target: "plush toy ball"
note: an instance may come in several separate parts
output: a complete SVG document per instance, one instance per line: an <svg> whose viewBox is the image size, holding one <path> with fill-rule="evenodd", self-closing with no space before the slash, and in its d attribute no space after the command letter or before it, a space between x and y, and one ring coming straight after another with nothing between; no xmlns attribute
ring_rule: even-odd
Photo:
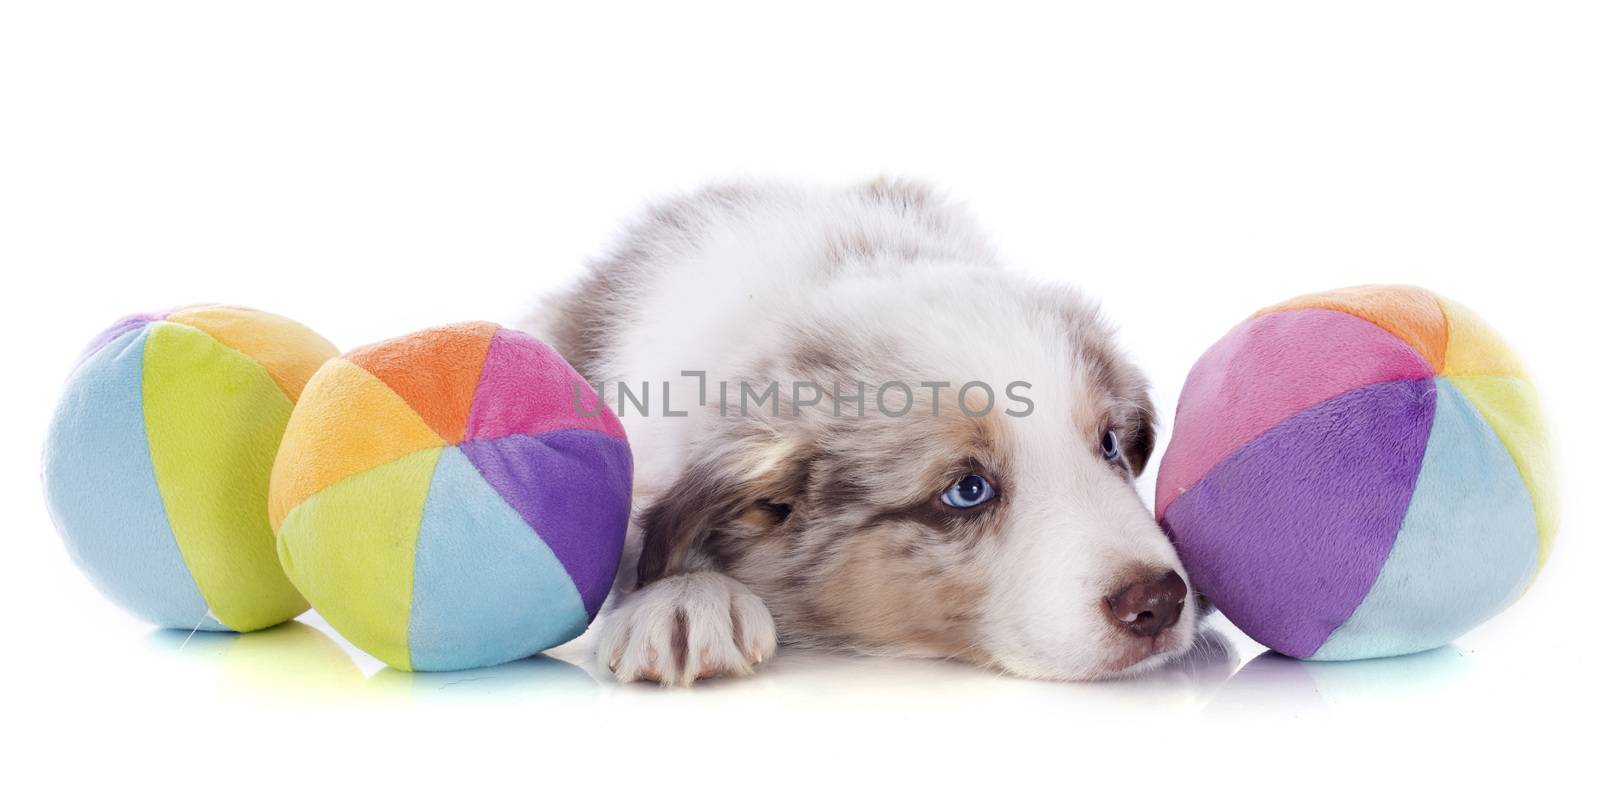
<svg viewBox="0 0 1600 788"><path fill-rule="evenodd" d="M1156 494L1157 517L1173 538L1196 587L1249 636L1284 654L1303 659L1342 660L1413 653L1445 644L1507 607L1527 589L1548 555L1556 528L1553 471L1534 389L1515 355L1479 317L1453 301L1410 286L1366 286L1309 295L1260 311L1207 350L1194 366L1181 393L1170 445L1161 465Z"/></svg>
<svg viewBox="0 0 1600 788"><path fill-rule="evenodd" d="M69 379L49 429L43 460L43 479L49 511L70 554L102 592L135 615L166 628L249 631L278 624L303 612L308 606L279 567L266 511L270 468L292 409L311 374L338 351L318 334L286 318L238 307L201 306L124 318L102 333L87 349Z"/></svg>
<svg viewBox="0 0 1600 788"><path fill-rule="evenodd" d="M270 514L282 565L296 586L334 628L360 648L402 670L451 670L488 666L528 656L576 637L590 624L614 581L629 513L632 463L623 429L585 381L552 349L527 335L486 322L440 327L362 348L328 363L313 377L292 417L272 474Z"/></svg>

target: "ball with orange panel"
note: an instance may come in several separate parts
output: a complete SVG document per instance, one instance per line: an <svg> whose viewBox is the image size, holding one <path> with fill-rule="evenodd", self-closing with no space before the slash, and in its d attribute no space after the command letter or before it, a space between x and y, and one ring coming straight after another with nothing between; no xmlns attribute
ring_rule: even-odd
<svg viewBox="0 0 1600 788"><path fill-rule="evenodd" d="M487 322L435 328L362 348L325 364L312 379L292 417L272 474L270 517L284 571L327 621L350 641L391 666L407 670L449 670L486 666L524 657L571 639L585 630L609 592L618 564L629 511L632 465L623 429L585 381L555 351L531 337Z"/></svg>
<svg viewBox="0 0 1600 788"><path fill-rule="evenodd" d="M71 373L49 427L42 466L48 508L70 555L103 593L129 611L157 625L174 628L249 631L278 624L306 610L307 603L286 578L277 559L266 511L270 468L292 409L315 370L338 351L315 332L286 318L240 307L199 306L123 318L92 342Z"/></svg>
<svg viewBox="0 0 1600 788"><path fill-rule="evenodd" d="M1189 374L1157 483L1156 514L1180 552L1196 588L1250 636L1282 653L1301 658L1337 660L1412 653L1444 645L1507 607L1527 589L1550 553L1557 520L1552 461L1535 391L1519 358L1481 318L1456 302L1414 286L1366 286L1307 295L1260 311L1208 349Z"/></svg>

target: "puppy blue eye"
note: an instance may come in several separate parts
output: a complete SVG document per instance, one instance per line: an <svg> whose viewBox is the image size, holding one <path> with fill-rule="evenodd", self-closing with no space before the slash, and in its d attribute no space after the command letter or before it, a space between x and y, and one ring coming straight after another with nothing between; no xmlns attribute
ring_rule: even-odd
<svg viewBox="0 0 1600 788"><path fill-rule="evenodd" d="M1104 458L1109 461L1114 462L1119 462L1122 457L1122 451L1119 438L1114 431L1108 430L1102 436L1101 447Z"/></svg>
<svg viewBox="0 0 1600 788"><path fill-rule="evenodd" d="M947 489L941 497L943 503L957 509L968 509L984 503L995 497L995 490L988 480L979 475L972 474L966 476Z"/></svg>

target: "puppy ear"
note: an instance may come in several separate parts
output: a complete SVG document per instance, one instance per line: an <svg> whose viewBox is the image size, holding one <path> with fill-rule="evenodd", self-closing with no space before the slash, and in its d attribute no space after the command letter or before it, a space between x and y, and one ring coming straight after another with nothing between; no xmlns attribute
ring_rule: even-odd
<svg viewBox="0 0 1600 788"><path fill-rule="evenodd" d="M1042 301L1042 310L1057 317L1060 330L1065 341L1076 349L1090 386L1113 400L1113 423L1117 426L1125 459L1134 476L1140 475L1146 466L1154 447L1156 434L1156 418L1147 377L1130 361L1114 340L1113 331L1101 316L1099 309L1071 288L1059 286L1041 286L1030 292Z"/></svg>
<svg viewBox="0 0 1600 788"><path fill-rule="evenodd" d="M1129 438L1124 443L1124 453L1134 476L1139 476L1146 467L1154 448L1157 434L1155 413L1153 404L1148 393L1148 384L1141 386L1133 400L1136 405L1136 415L1129 430Z"/></svg>
<svg viewBox="0 0 1600 788"><path fill-rule="evenodd" d="M719 448L698 453L668 491L649 505L642 515L643 542L638 565L638 587L662 577L682 571L691 554L716 531L756 519L770 525L783 522L805 485L807 455L797 442L778 439L769 430L762 434L730 439L719 435L715 440Z"/></svg>

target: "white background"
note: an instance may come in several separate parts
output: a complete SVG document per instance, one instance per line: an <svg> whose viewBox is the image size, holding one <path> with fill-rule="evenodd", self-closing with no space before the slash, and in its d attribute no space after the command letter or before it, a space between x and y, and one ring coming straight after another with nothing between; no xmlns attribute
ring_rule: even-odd
<svg viewBox="0 0 1600 788"><path fill-rule="evenodd" d="M1010 9L996 4L731 4L709 8L381 3L159 4L8 3L0 13L0 259L4 354L0 591L8 606L0 662L0 773L283 785L328 778L600 784L735 784L959 781L979 785L1417 781L1447 775L1532 783L1594 780L1595 539L1593 532L1594 267L1600 260L1600 28L1592 5L1529 3L1128 3ZM69 562L42 508L36 461L50 405L80 345L121 314L198 301L237 302L297 317L345 348L449 320L517 318L538 294L569 278L645 200L728 175L773 175L842 184L885 173L925 177L970 205L1014 264L1098 295L1155 381L1164 415L1197 353L1251 310L1301 292L1368 281L1422 283L1475 307L1521 347L1540 380L1564 457L1566 526L1540 582L1515 608L1444 650L1408 659L1312 666L1270 658L1233 632L1225 649L1145 681L1090 685L1033 684L954 665L783 653L760 678L679 691L616 686L565 662L537 661L455 677L397 675L325 634L319 619L248 637L154 633L102 600Z"/></svg>

